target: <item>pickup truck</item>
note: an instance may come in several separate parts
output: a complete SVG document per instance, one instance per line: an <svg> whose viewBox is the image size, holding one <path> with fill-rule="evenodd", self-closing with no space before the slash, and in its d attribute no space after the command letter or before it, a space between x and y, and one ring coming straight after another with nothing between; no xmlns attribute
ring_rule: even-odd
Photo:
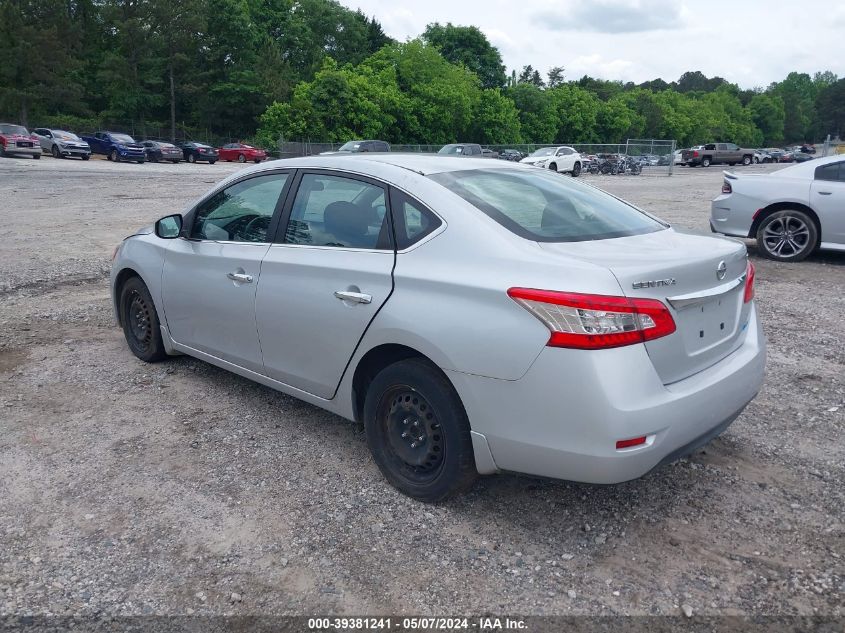
<svg viewBox="0 0 845 633"><path fill-rule="evenodd" d="M732 166L738 163L749 165L753 162L754 154L754 149L743 149L732 143L710 143L683 151L682 163L691 166L700 165L707 168L712 164L727 164Z"/></svg>
<svg viewBox="0 0 845 633"><path fill-rule="evenodd" d="M145 163L146 155L144 147L127 134L101 131L91 136L82 135L81 139L89 144L92 153L106 155L108 159L115 162L124 161L134 161L138 163Z"/></svg>

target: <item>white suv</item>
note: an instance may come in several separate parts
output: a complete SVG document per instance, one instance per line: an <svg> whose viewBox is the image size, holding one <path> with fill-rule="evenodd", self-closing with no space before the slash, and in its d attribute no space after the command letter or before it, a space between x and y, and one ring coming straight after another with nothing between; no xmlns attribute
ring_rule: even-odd
<svg viewBox="0 0 845 633"><path fill-rule="evenodd" d="M545 147L539 149L519 162L549 169L560 173L569 172L575 177L579 176L581 172L583 162L581 156L574 148L567 146L561 146L557 147Z"/></svg>

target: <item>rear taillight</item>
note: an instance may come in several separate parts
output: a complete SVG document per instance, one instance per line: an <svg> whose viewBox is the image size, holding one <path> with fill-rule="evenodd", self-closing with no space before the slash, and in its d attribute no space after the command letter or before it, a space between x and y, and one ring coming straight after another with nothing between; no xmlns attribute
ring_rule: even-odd
<svg viewBox="0 0 845 633"><path fill-rule="evenodd" d="M747 265L746 278L744 296L744 303L750 302L754 297L755 268L752 262L749 261Z"/></svg>
<svg viewBox="0 0 845 633"><path fill-rule="evenodd" d="M732 188L730 183L726 180L723 183L721 191L724 194L728 194L732 193Z"/></svg>
<svg viewBox="0 0 845 633"><path fill-rule="evenodd" d="M553 347L584 349L598 349L618 347L639 343L669 335L675 331L676 327L668 308L658 300L562 292L521 288L510 288L507 294L542 322L552 332L547 345Z"/></svg>

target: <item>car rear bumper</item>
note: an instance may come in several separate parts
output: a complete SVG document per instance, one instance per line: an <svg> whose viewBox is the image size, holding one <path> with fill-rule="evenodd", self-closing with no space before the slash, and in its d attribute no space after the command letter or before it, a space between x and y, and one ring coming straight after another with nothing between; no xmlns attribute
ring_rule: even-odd
<svg viewBox="0 0 845 633"><path fill-rule="evenodd" d="M713 232L736 237L750 237L751 228L754 222L754 216L760 205L759 201L735 192L728 194L722 194L711 201L711 212L710 225Z"/></svg>
<svg viewBox="0 0 845 633"><path fill-rule="evenodd" d="M484 437L496 469L597 484L618 483L639 477L660 465L683 456L722 432L756 395L762 384L765 364L765 340L758 322L755 308L751 309L743 346L713 366L677 383L662 385L643 345L596 351L545 348L525 375L519 380L507 381L447 371L464 403L475 435ZM616 441L647 436L646 445L616 450Z"/></svg>

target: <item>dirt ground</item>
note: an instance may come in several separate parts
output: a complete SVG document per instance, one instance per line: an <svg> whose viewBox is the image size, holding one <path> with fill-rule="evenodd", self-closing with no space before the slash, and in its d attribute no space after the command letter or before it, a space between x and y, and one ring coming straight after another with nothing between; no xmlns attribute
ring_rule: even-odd
<svg viewBox="0 0 845 633"><path fill-rule="evenodd" d="M508 475L483 478L469 494L438 506L422 505L400 495L383 480L368 453L361 430L339 418L185 356L152 367L133 358L113 322L106 279L113 247L130 231L181 208L239 165L117 165L99 159L85 163L46 157L42 160L0 159L0 217L6 234L0 245L0 614L556 614L698 614L845 615L845 254L818 255L801 264L778 264L759 258L749 243L757 269L757 301L769 343L768 375L762 392L725 434L691 457L621 486L597 487ZM584 177L679 226L707 232L710 201L719 191L722 171L680 168L674 177L626 176Z"/></svg>

